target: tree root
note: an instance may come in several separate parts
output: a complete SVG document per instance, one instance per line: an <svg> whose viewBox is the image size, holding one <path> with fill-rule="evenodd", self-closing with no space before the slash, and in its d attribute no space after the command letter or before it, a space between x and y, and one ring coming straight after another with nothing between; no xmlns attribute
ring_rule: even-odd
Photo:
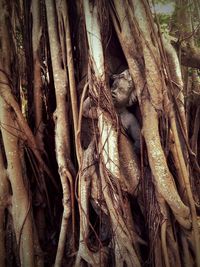
<svg viewBox="0 0 200 267"><path fill-rule="evenodd" d="M115 238L115 245L116 267L118 263L120 267L122 263L122 261L126 263L128 267L129 266L135 266L139 267L141 266L139 258L133 245L133 241L129 229L128 229L124 220L121 214L122 210L120 209L123 208L119 206L119 202L118 197L115 192L111 192L109 188L111 188L107 172L102 162L100 164L100 172L102 184L102 189L103 193L107 206L110 216L112 224L113 234ZM121 257L118 255L124 255L125 257L121 256ZM110 196L112 195L113 197Z"/></svg>
<svg viewBox="0 0 200 267"><path fill-rule="evenodd" d="M129 139L124 133L120 131L119 134L119 154L120 170L122 177L123 175L123 179L125 186L125 188L121 188L125 191L126 191L132 195L136 196L137 195L137 191L140 180L141 175L139 166L139 162L136 154L135 154L132 142Z"/></svg>
<svg viewBox="0 0 200 267"><path fill-rule="evenodd" d="M75 267L79 267L81 263L82 259L83 260L90 265L94 267L96 267L105 266L106 260L107 262L108 248L103 247L97 252L93 252L90 250L89 249L85 243L85 241L83 240L79 242L79 250L76 258Z"/></svg>
<svg viewBox="0 0 200 267"><path fill-rule="evenodd" d="M82 259L83 260L92 266L103 266L106 260L107 250L106 248L102 248L97 252L93 252L88 248L87 243L88 236L89 232L89 203L91 183L93 176L97 176L94 163L94 158L95 144L93 139L89 145L87 149L83 153L83 162L81 166L81 170L79 176L79 200L80 222L80 226L79 247L78 254L77 254L75 266L79 267Z"/></svg>

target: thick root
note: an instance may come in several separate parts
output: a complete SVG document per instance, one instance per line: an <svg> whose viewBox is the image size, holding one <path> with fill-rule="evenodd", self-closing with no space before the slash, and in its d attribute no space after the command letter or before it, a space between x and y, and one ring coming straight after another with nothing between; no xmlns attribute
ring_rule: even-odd
<svg viewBox="0 0 200 267"><path fill-rule="evenodd" d="M137 194L138 185L140 180L141 172L140 174L139 163L137 156L134 151L133 145L132 143L126 135L120 132L119 135L119 157L121 174L124 178L123 179L126 187L125 190L126 191L132 195L136 196Z"/></svg>
<svg viewBox="0 0 200 267"><path fill-rule="evenodd" d="M119 206L119 198L114 191L113 193L112 191L113 198L109 189L111 186L108 181L108 176L106 172L106 169L104 168L102 163L100 163L100 171L102 184L102 188L104 196L110 216L112 224L112 226L115 238L115 246L116 262L117 260L119 265L121 261L122 261L126 262L127 266L133 266L140 267L141 265L139 258L134 247L133 242L130 231L127 227L123 217L121 208L123 208ZM120 259L118 255L124 255L124 260Z"/></svg>
<svg viewBox="0 0 200 267"><path fill-rule="evenodd" d="M148 154L149 161L154 178L154 183L158 193L160 193L171 208L177 220L184 228L189 229L191 228L191 223L189 219L190 212L188 207L183 203L178 193L174 183L173 178L171 174L167 165L166 158L163 151L160 141L158 126L158 119L157 114L154 108L150 102L146 98L143 102L143 132L146 142ZM149 116L151 116L151 124L149 124Z"/></svg>

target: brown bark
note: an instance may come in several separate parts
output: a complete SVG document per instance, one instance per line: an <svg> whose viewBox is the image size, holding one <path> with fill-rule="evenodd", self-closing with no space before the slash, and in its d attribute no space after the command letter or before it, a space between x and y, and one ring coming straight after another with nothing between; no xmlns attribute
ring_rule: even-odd
<svg viewBox="0 0 200 267"><path fill-rule="evenodd" d="M33 19L32 36L33 57L34 71L34 81L33 85L34 85L34 97L35 119L35 127L37 144L40 150L44 151L43 135L44 125L42 115L42 81L41 74L40 53L40 42L41 38L42 30L40 15L40 1L32 1L32 15Z"/></svg>
<svg viewBox="0 0 200 267"><path fill-rule="evenodd" d="M147 0L80 1L46 0L32 2L31 8L28 1L16 1L13 5L11 0L0 0L0 140L1 144L0 151L0 255L2 266L21 263L23 267L36 266L52 265L55 259L55 267L72 265L79 266L108 266L127 267L147 265L159 267L200 265L199 227L197 213L199 201L199 175L190 157L197 161L199 156L199 97L198 69L185 80L191 82L191 89L183 94L184 85L181 77L180 63L198 66L200 60L195 53L190 51L195 46L195 38L187 39L192 34L189 7L190 0L177 0L185 5L179 19L187 9L188 21L184 21L184 27L179 32L181 59L169 42L161 38L160 32L156 29ZM116 113L109 86L110 73L108 64L116 72L129 67L137 97L133 106L127 108L130 113L139 114L139 121L142 126L140 155L135 154L132 142L122 129L122 117ZM49 208L53 207L51 216L52 224L43 224L49 219L43 204L43 179L45 172L51 177L47 164L52 165L52 172L61 180L62 192L54 192L49 183L45 189L49 197ZM33 82L34 99L28 99L34 106L32 114L25 119L21 111L19 86L23 84L23 91L28 90L29 97ZM33 60L26 60L30 66L24 66L25 58L18 62L25 67L16 72L18 55L15 51L15 46L20 45L25 36L29 52L25 55L33 54ZM45 55L46 75L50 78L43 83L41 76L41 62ZM27 25L23 25L24 16L19 9L23 2L24 7L32 16L26 17ZM32 217L31 195L43 207L39 209L36 201ZM25 72L26 67L33 71L27 84ZM37 129L35 137L26 121L33 122L32 127ZM73 163L78 166L77 182L78 190L74 181L76 174ZM27 33L22 37L23 26L31 32L32 36ZM187 122L185 118L185 103L188 107ZM43 255L39 242L41 238L44 251ZM113 42L117 50L112 54ZM49 155L44 154L44 143ZM77 99L77 95L81 98L80 105ZM62 218L61 225L55 225ZM45 141L44 136L53 142ZM78 214L75 222L75 209ZM195 4L198 10L199 6L196 0ZM117 69L118 61L122 63ZM76 89L76 81L80 85ZM27 171L32 172L27 177Z"/></svg>
<svg viewBox="0 0 200 267"><path fill-rule="evenodd" d="M61 45L59 40L58 27L56 20L57 13L55 4L53 0L49 1L47 0L46 3L48 31L50 41L51 63L52 61L53 76L55 88L56 100L56 109L54 114L55 126L56 157L58 164L58 169L62 185L63 193L63 214L61 227L59 240L55 264L57 267L61 266L62 262L65 245L65 242L67 237L67 233L68 221L72 213L72 222L73 238L74 236L74 183L70 168L68 162L70 162L70 142L68 132L69 134L69 129L66 98L67 93L68 83L66 69L61 66L65 64L62 60L62 54Z"/></svg>
<svg viewBox="0 0 200 267"><path fill-rule="evenodd" d="M5 233L5 222L4 224L5 218L5 211L7 207L8 209L10 198L9 189L7 175L6 169L4 165L2 151L2 145L1 143L0 152L0 171L1 169L0 176L0 255L2 267L5 267L6 265L6 257L5 242L6 238Z"/></svg>
<svg viewBox="0 0 200 267"><path fill-rule="evenodd" d="M108 210L109 216L110 214L112 228L115 233L113 237L115 256L115 262L116 266L121 266L125 263L129 266L135 265L140 266L140 261L135 240L132 235L133 231L132 219L130 218L131 214L126 201L126 197L123 199L121 186L125 188L124 178L120 172L120 167L118 147L118 133L115 125L112 121L111 116L116 117L112 112L112 108L111 95L106 84L106 78L104 64L104 56L100 31L100 23L97 18L98 10L97 5L93 5L88 1L84 1L84 9L86 24L87 36L89 47L91 72L95 72L95 76L91 75L89 80L90 90L93 96L99 99L100 97L100 89L106 100L111 105L110 109L111 114L107 113L100 107L97 106L90 110L90 104L86 103L87 111L84 113L98 119L97 125L96 125L99 132L99 137L97 141L98 153L100 157L99 167L102 191ZM134 191L134 186L138 183L134 181L131 189ZM103 106L109 108L105 103L102 103ZM137 164L133 166L137 169ZM78 192L81 193L81 187ZM82 206L86 206L84 202Z"/></svg>
<svg viewBox="0 0 200 267"><path fill-rule="evenodd" d="M26 186L24 182L26 178L24 174L24 170L21 161L21 151L19 133L24 130L20 128L17 119L16 113L13 110L17 111L23 125L25 125L25 121L23 120L18 106L12 95L10 88L10 80L12 57L12 53L14 53L14 47L12 51L12 37L8 28L8 19L9 17L7 4L2 0L0 3L0 9L3 11L0 19L0 38L1 42L0 59L0 70L1 68L0 77L0 109L1 107L0 118L2 139L5 150L5 154L7 162L7 175L11 185L12 193L11 204L13 209L11 209L14 226L20 257L21 266L34 266L34 255L33 232L33 226L31 212L31 205ZM13 102L15 106L12 106Z"/></svg>
<svg viewBox="0 0 200 267"><path fill-rule="evenodd" d="M78 121L78 107L77 96L75 80L75 76L74 67L72 46L69 19L68 6L66 1L58 1L56 4L57 9L58 13L59 25L60 25L59 29L59 33L61 42L61 46L63 59L64 67L68 75L69 85L69 89L71 104L72 113L73 121L75 135L75 137L77 133ZM68 109L69 111L69 106Z"/></svg>
<svg viewBox="0 0 200 267"><path fill-rule="evenodd" d="M147 147L149 161L153 175L154 175L156 189L164 198L170 206L179 222L188 228L190 225L188 218L189 214L189 210L181 200L175 187L174 188L173 178L169 170L163 150L161 146L158 128L158 115L156 111L158 109L162 109L162 101L163 101L161 93L163 89L162 81L160 75L158 67L159 67L159 62L155 60L153 53L157 55L156 59L159 58L159 53L157 49L152 46L149 25L150 22L143 20L139 29L135 26L136 35L138 30L142 36L139 45L142 45L143 55L145 62L147 90L145 88L145 80L142 78L144 75L135 56L135 52L132 44L134 41L133 36L129 28L129 21L124 19L125 15L125 9L120 8L120 2L116 1L115 5L118 16L123 22L121 31L117 30L117 25L113 14L113 18L116 29L118 32L119 39L123 48L136 88L139 101L141 103L141 107L143 122L143 135L144 135ZM137 8L133 2L135 13L135 19L140 21L139 14L143 17L147 16L141 3L138 3ZM149 124L149 116L151 119L151 124ZM136 12L140 7L140 11ZM141 15L140 12L144 12Z"/></svg>
<svg viewBox="0 0 200 267"><path fill-rule="evenodd" d="M32 42L33 54L34 78L33 83L34 103L35 125L35 137L37 144L39 150L40 150L41 154L45 154L44 142L43 137L44 139L44 133L43 110L43 103L42 84L40 56L40 44L42 32L41 19L41 12L40 1L32 1L32 6L31 6L33 22L32 31ZM39 240L44 242L45 234L44 229L45 231L45 226L44 209L39 205L36 210L36 214L35 219L38 230ZM41 203L43 198L37 187L36 192L36 199L39 198ZM40 176L44 182L44 173L42 170ZM47 192L46 187L45 190Z"/></svg>
<svg viewBox="0 0 200 267"><path fill-rule="evenodd" d="M24 182L23 171L20 159L20 151L18 135L19 127L15 120L8 104L4 100L1 95L0 102L1 109L0 116L0 120L2 125L9 125L1 129L5 151L6 156L8 164L7 170L12 189L12 214L17 241L20 251L20 258L22 266L34 266L34 258L33 235L33 230L31 212L31 207L30 200ZM2 82L2 76L0 76L1 80ZM11 128L15 130L10 131ZM6 90L9 90L8 86Z"/></svg>
<svg viewBox="0 0 200 267"><path fill-rule="evenodd" d="M192 46L186 46L182 45L180 46L181 52L181 64L188 67L200 69L200 49L198 47Z"/></svg>
<svg viewBox="0 0 200 267"><path fill-rule="evenodd" d="M185 167L185 164L178 137L175 119L171 112L168 115L170 120L173 133L176 137L175 143L178 154L181 169L181 173L187 192L187 196L189 200L190 209L185 205L180 197L179 193L174 185L174 178L170 172L163 149L160 142L160 136L158 128L158 123L159 113L163 111L162 103L169 103L164 96L166 96L165 90L166 86L163 79L164 75L160 74L161 67L159 59L160 55L159 47L156 40L156 32L153 28L154 26L146 5L145 2L132 1L132 6L125 6L125 8L120 7L120 1L115 1L115 9L117 16L111 11L114 24L131 72L136 88L142 114L143 128L142 132L146 142L149 163L154 177L154 183L157 191L169 205L173 212L175 217L181 225L187 229L190 229L191 225L189 217L191 212L194 231L190 232L193 236L194 245L196 253L196 260L198 265L198 250L199 244L198 237L196 212L194 206L194 201L191 195L191 187L188 178L188 172ZM137 57L135 56L135 52L139 47L143 57L144 63ZM165 239L161 239L162 246L166 247ZM129 10L130 16L126 16L125 10ZM164 256L166 265L167 261L168 256ZM184 109L182 112L185 125ZM135 40L135 49L132 47ZM129 28L130 24L132 27L132 32ZM151 122L149 124L149 118L151 118ZM138 39L133 38L137 35ZM183 110L183 103L181 103L182 107Z"/></svg>

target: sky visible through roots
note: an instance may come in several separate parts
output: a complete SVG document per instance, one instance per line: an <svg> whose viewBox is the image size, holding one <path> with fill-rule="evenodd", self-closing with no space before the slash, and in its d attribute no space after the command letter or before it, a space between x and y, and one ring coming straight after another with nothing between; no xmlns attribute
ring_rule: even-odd
<svg viewBox="0 0 200 267"><path fill-rule="evenodd" d="M159 3L155 4L154 9L156 13L166 14L167 15L171 15L173 12L175 7L175 3L173 2L169 2L171 3L162 4L164 3Z"/></svg>

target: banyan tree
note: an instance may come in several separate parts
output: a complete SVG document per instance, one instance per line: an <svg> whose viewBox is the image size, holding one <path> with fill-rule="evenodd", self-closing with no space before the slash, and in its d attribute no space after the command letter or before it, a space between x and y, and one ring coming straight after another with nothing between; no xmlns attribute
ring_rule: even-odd
<svg viewBox="0 0 200 267"><path fill-rule="evenodd" d="M198 0L155 1L147 0L19 0L0 0L0 210L0 266L5 267L21 266L25 267L62 266L95 266L137 267L144 266L167 267L174 266L179 267L200 266L200 236L199 232L200 200L200 105L200 30L199 26L200 14L200 5ZM173 7L172 12L167 15L159 13L160 2Z"/></svg>

